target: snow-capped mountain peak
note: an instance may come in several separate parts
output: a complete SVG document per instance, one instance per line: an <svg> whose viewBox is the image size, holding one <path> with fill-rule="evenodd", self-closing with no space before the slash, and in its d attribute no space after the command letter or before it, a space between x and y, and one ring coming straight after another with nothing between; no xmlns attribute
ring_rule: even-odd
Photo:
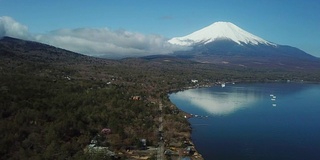
<svg viewBox="0 0 320 160"><path fill-rule="evenodd" d="M249 44L256 45L260 44L271 45L276 45L272 43L265 40L246 31L237 26L232 23L228 22L216 22L204 28L194 32L186 36L182 37L177 37L173 38L168 41L169 43L178 45L187 46L192 46L196 44L205 44L218 40L224 39L231 40L240 45L245 44Z"/></svg>

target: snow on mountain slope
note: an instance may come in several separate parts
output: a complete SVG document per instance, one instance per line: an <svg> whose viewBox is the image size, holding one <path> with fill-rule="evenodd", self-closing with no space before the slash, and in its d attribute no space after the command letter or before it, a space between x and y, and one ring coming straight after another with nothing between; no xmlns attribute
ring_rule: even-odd
<svg viewBox="0 0 320 160"><path fill-rule="evenodd" d="M276 44L267 41L244 30L240 28L232 23L228 22L216 22L204 28L194 32L186 36L182 37L177 37L173 38L168 41L169 43L178 45L187 46L192 46L196 44L206 44L212 42L216 40L226 39L231 40L240 45L244 44L259 45L257 44L273 45L275 46Z"/></svg>

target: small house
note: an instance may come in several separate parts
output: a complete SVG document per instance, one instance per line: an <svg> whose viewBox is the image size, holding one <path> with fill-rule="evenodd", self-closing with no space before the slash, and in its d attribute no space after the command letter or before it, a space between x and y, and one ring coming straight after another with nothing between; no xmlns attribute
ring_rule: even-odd
<svg viewBox="0 0 320 160"><path fill-rule="evenodd" d="M141 100L141 96L132 96L132 100Z"/></svg>
<svg viewBox="0 0 320 160"><path fill-rule="evenodd" d="M192 79L191 82L194 83L198 83L198 80L194 79Z"/></svg>

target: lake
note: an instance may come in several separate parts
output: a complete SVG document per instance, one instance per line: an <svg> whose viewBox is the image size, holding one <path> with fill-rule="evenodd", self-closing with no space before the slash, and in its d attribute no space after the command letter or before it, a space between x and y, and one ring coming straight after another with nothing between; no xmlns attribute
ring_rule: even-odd
<svg viewBox="0 0 320 160"><path fill-rule="evenodd" d="M170 99L178 108L194 115L189 121L193 129L192 136L193 141L197 149L206 160L296 160L303 160L301 159L314 160L320 160L320 84L286 83L268 83L266 84L228 84L224 87L216 86L209 88L200 88L187 90L171 94Z"/></svg>

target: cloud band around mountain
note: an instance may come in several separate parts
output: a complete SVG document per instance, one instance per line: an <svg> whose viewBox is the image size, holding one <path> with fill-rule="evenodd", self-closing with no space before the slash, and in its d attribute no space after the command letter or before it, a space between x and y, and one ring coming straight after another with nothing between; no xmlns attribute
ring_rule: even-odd
<svg viewBox="0 0 320 160"><path fill-rule="evenodd" d="M28 40L31 40L51 45L87 55L93 56L113 58L117 58L137 56L142 56L158 54L165 54L172 53L173 51L189 49L184 47L168 43L165 37L158 35L145 35L140 33L125 31L127 30L111 30L107 28L89 28L67 29L60 29L43 34L32 34L28 31L28 27L19 23L10 17L4 16L0 18L0 37L7 36Z"/></svg>

